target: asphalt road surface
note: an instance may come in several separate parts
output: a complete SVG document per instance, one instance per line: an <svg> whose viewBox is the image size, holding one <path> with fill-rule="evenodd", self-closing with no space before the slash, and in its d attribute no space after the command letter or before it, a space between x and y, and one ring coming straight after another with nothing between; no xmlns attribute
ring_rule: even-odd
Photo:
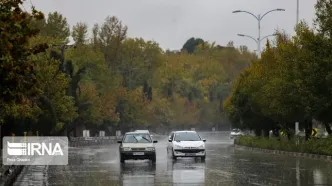
<svg viewBox="0 0 332 186"><path fill-rule="evenodd" d="M31 185L88 186L148 186L152 185L159 186L179 185L192 186L214 186L221 185L225 186L272 185L293 186L332 185L332 163L321 160L315 160L252 152L241 150L235 150L232 145L233 141L228 139L226 135L206 133L201 135L206 139L207 159L202 163L200 159L184 158L173 160L166 153L167 136L159 137L156 147L157 151L157 163L154 165L147 160L128 161L122 166L119 161L118 143L107 147L81 148L74 148L70 149L69 166L33 166L25 167L22 173L15 184L20 186Z"/></svg>

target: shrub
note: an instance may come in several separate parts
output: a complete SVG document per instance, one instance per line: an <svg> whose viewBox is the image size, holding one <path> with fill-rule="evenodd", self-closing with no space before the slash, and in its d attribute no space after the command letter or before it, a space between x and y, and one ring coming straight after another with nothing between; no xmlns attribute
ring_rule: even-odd
<svg viewBox="0 0 332 186"><path fill-rule="evenodd" d="M268 138L249 136L240 136L235 140L235 144L244 146L260 148L273 150L277 150L295 152L307 153L325 155L332 155L332 137L324 138L313 138L306 141L302 138L295 138L291 140L289 140L286 138Z"/></svg>

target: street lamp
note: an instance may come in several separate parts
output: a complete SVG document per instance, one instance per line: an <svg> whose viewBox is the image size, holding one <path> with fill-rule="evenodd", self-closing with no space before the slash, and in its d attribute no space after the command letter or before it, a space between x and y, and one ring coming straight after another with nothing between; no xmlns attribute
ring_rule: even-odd
<svg viewBox="0 0 332 186"><path fill-rule="evenodd" d="M296 25L298 25L299 21L299 0L297 0L297 12L296 21Z"/></svg>
<svg viewBox="0 0 332 186"><path fill-rule="evenodd" d="M258 40L251 36L243 34L237 34L238 36L243 37L247 37L254 40L256 42L257 46L260 46L260 43L265 39L269 37L276 36L279 34L273 34L265 36L259 40ZM259 50L258 52L260 52Z"/></svg>
<svg viewBox="0 0 332 186"><path fill-rule="evenodd" d="M246 13L251 15L256 18L256 19L258 22L258 36L257 40L255 39L257 41L259 41L257 45L257 48L259 55L260 58L261 50L260 44L261 38L260 34L261 36L260 30L261 28L260 23L263 18L268 14L275 11L285 11L285 9L277 8L279 9L274 9L267 12L262 15L262 17L259 13L257 16L254 14L250 12L241 10L236 10L232 12L235 13ZM251 36L250 38L252 38Z"/></svg>

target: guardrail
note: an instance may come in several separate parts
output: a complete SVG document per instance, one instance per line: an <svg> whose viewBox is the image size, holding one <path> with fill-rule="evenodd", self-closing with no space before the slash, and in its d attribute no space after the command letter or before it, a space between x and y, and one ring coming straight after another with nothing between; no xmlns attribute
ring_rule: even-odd
<svg viewBox="0 0 332 186"><path fill-rule="evenodd" d="M197 133L208 134L230 134L231 131L197 131Z"/></svg>
<svg viewBox="0 0 332 186"><path fill-rule="evenodd" d="M107 136L103 137L70 137L69 140L69 146L74 147L90 146L99 145L107 145L117 143L117 141L122 139L123 136ZM152 138L157 138L163 135L154 134L153 133Z"/></svg>
<svg viewBox="0 0 332 186"><path fill-rule="evenodd" d="M117 140L121 140L122 138L122 136L106 136L104 137L70 137L69 140L69 146L74 147L88 146L97 145L107 145L117 143Z"/></svg>

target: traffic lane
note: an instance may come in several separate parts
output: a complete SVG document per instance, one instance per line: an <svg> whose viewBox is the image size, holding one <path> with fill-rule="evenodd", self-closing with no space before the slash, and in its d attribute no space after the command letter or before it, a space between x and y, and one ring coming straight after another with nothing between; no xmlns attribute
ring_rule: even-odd
<svg viewBox="0 0 332 186"><path fill-rule="evenodd" d="M198 159L188 158L180 158L174 161L166 154L167 136L162 139L156 144L157 156L157 161L155 165L146 160L128 161L122 165L119 162L118 145L114 144L106 148L102 148L70 149L70 157L68 166L50 166L48 173L48 181L49 185L134 185L136 186L143 185L237 185L298 185L305 186L332 183L331 176L331 163L323 161L298 158L245 151L239 151L234 149L231 144L233 140L229 140L227 136L205 135L206 140L207 156L205 163Z"/></svg>
<svg viewBox="0 0 332 186"><path fill-rule="evenodd" d="M166 157L164 157L166 150L166 145L165 147L167 136L162 136L164 137L155 140L161 140L156 145L157 161L154 166L149 160L139 160L133 161L127 159L125 164L121 165L119 157L118 144L114 144L107 147L100 148L96 147L92 148L71 148L69 156L69 165L65 166L50 166L48 173L48 183L52 185L151 185L151 178L155 176L157 171L166 171L165 163Z"/></svg>
<svg viewBox="0 0 332 186"><path fill-rule="evenodd" d="M207 174L206 184L213 183L220 183L220 185L297 185L306 186L319 185L332 185L332 181L331 177L332 173L332 163L321 160L316 160L284 156L240 150L236 150L232 147L226 147L211 151L207 157L209 158L206 162L206 176ZM212 147L215 145L210 145L209 149L217 149ZM210 160L216 160L214 161L208 161Z"/></svg>

